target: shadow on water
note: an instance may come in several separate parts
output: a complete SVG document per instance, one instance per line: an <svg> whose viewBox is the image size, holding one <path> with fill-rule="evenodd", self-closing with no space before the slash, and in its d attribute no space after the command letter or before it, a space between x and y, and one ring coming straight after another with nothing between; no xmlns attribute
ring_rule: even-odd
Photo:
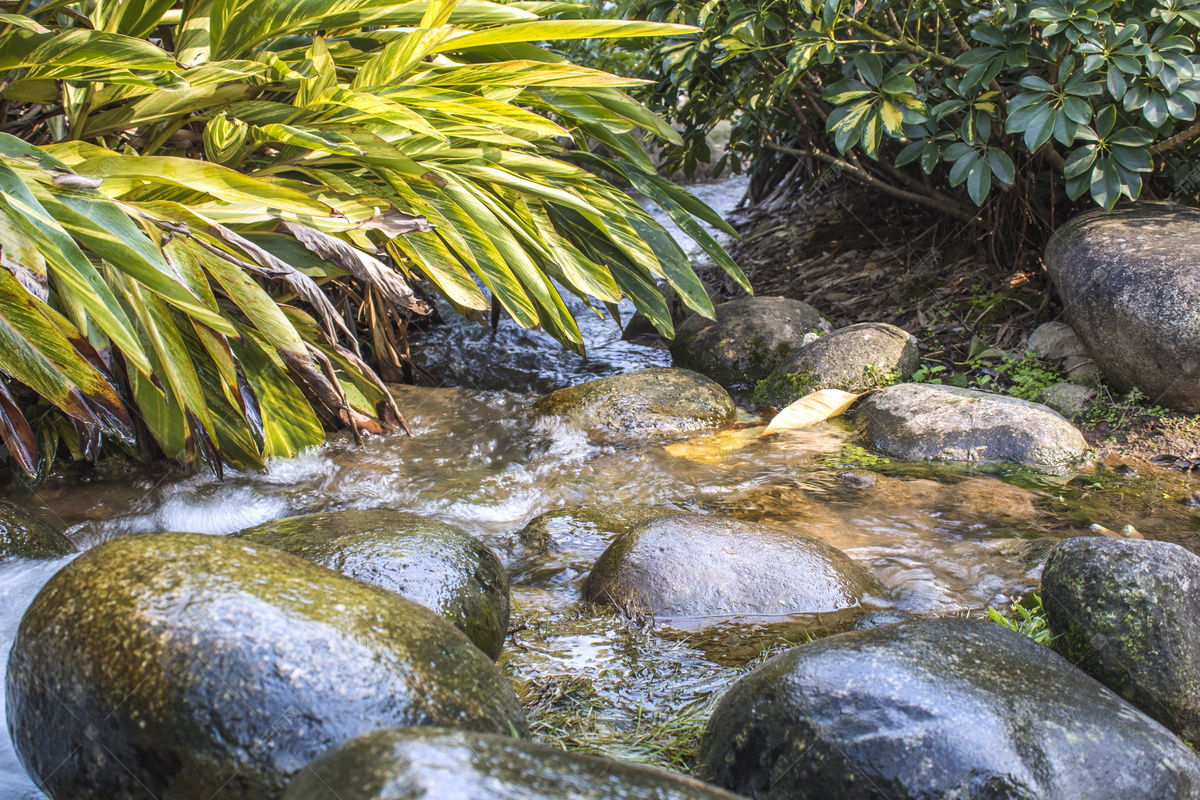
<svg viewBox="0 0 1200 800"><path fill-rule="evenodd" d="M608 374L669 363L666 353L623 342L614 322L581 313L589 358L565 353L541 334L518 331L503 323L497 335L461 319L427 334L423 350L430 370L442 370L449 388L397 387L397 401L416 434L376 436L359 449L344 435L298 457L274 462L265 474L230 471L223 483L204 475L103 463L87 481L59 476L21 502L59 525L81 547L133 532L172 530L221 535L284 516L316 511L384 506L428 515L475 533L498 552L512 576L516 628L499 661L526 699L538 735L581 749L683 767L712 699L761 654L838 628L846 619L796 619L783 628L725 626L700 632L670 632L636 624L579 602L581 584L608 540L599 536L560 537L543 554L524 550L515 533L533 518L549 510L594 503L656 504L771 523L828 542L871 570L886 592L871 603L926 614L974 613L1035 589L1048 545L1097 523L1116 530L1128 522L1148 534L1196 546L1199 516L1181 501L1192 489L1179 473L1127 478L1105 469L1085 476L1051 476L1017 470L887 462L862 451L849 424L829 422L695 461L670 454L660 445L600 445L558 420L533 419L531 394ZM20 616L39 588L64 561L0 563L0 646L6 654ZM4 738L0 751L0 797L37 796Z"/></svg>

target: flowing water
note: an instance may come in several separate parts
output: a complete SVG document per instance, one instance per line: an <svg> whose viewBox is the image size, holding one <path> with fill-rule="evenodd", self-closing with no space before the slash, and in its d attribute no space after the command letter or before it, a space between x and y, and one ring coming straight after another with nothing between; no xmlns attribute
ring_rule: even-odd
<svg viewBox="0 0 1200 800"><path fill-rule="evenodd" d="M584 537L560 540L541 556L524 551L514 534L538 513L589 503L652 503L768 521L826 541L872 570L886 590L871 605L940 614L977 611L1035 588L1045 545L1088 524L1068 501L1082 491L1066 476L1001 475L1028 487L1019 497L999 477L957 467L930 468L882 463L857 449L852 428L840 421L750 444L734 452L707 451L691 461L659 446L600 445L560 421L532 418L533 395L603 375L670 363L667 352L621 342L619 328L575 305L588 346L587 359L565 352L546 337L503 322L496 333L458 319L426 334L420 346L429 370L446 379L447 388L397 387L397 401L415 434L375 437L358 448L344 435L296 458L274 461L266 473L232 472L221 483L208 475L103 464L87 477L54 477L34 495L14 498L64 529L81 548L127 533L166 530L222 535L273 519L313 511L385 507L421 513L467 529L495 549L509 568L518 626L500 661L526 698L542 707L587 697L588 730L620 734L698 706L722 691L760 650L780 644L760 630L729 627L715 636L689 637L639 626L578 602L581 583L604 543ZM0 651L6 658L20 615L44 582L69 558L51 562L0 562ZM0 798L40 796L16 763L7 738L0 737ZM737 182L700 187L709 203L726 212L742 192Z"/></svg>

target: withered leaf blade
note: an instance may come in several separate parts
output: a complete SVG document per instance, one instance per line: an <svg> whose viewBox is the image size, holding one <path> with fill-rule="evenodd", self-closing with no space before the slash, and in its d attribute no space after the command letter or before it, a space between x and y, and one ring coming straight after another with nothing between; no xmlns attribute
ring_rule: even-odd
<svg viewBox="0 0 1200 800"><path fill-rule="evenodd" d="M32 429L13 399L2 381L0 381L0 438L10 454L27 476L34 478L38 473L38 457L37 438Z"/></svg>
<svg viewBox="0 0 1200 800"><path fill-rule="evenodd" d="M856 401L866 393L855 394L835 389L823 389L808 394L785 408L772 419L760 436L765 437L781 431L801 429L842 414Z"/></svg>
<svg viewBox="0 0 1200 800"><path fill-rule="evenodd" d="M394 206L390 206L384 211L379 213L360 224L359 228L367 230L378 230L391 238L416 232L430 232L436 227L423 216L408 214L400 211Z"/></svg>
<svg viewBox="0 0 1200 800"><path fill-rule="evenodd" d="M323 259L349 270L354 277L370 286L377 288L388 300L398 306L422 315L429 313L429 307L415 296L404 277L377 258L331 235L303 225L289 222L281 222L278 230L292 236L306 248Z"/></svg>

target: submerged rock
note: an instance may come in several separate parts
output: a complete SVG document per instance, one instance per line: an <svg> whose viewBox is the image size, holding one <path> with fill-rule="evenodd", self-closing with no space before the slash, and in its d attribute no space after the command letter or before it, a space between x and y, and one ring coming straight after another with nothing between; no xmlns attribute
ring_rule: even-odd
<svg viewBox="0 0 1200 800"><path fill-rule="evenodd" d="M772 658L736 682L719 703L703 736L699 756L702 776L733 791L762 800L881 800L885 798L953 798L957 800L1077 800L1179 800L1200 796L1200 760L1172 733L1045 647L988 621L945 619L902 622L833 636L794 648Z"/></svg>
<svg viewBox="0 0 1200 800"><path fill-rule="evenodd" d="M22 619L10 656L6 689L8 725L21 764L52 797L91 800L150 795L161 800L271 800L281 796L290 776L316 755L356 735L383 726L445 724L502 735L527 730L518 699L491 661L439 615L402 597L271 548L217 536L165 533L125 536L94 547L55 575L37 595Z"/></svg>
<svg viewBox="0 0 1200 800"><path fill-rule="evenodd" d="M553 510L539 515L518 532L518 539L527 550L537 553L545 552L553 546L562 549L589 549L599 544L602 549L617 535L625 533L633 527L650 520L680 512L667 506L631 504L598 504Z"/></svg>
<svg viewBox="0 0 1200 800"><path fill-rule="evenodd" d="M909 379L919 363L919 352L916 338L899 327L885 323L864 323L838 329L802 347L756 387L752 398L757 407L774 406L781 408L814 391L825 389L837 389L853 393L860 393L897 379L904 381Z"/></svg>
<svg viewBox="0 0 1200 800"><path fill-rule="evenodd" d="M968 479L946 488L937 504L938 509L955 516L973 518L1010 524L1032 523L1042 514L1034 504L1040 496L1035 492L1005 483L999 479L981 477Z"/></svg>
<svg viewBox="0 0 1200 800"><path fill-rule="evenodd" d="M655 768L573 753L542 744L468 732L431 728L392 728L361 735L311 763L293 782L284 800L534 800L738 800L733 794L699 781Z"/></svg>
<svg viewBox="0 0 1200 800"><path fill-rule="evenodd" d="M889 387L860 400L855 415L856 426L868 447L888 456L908 460L928 459L1025 463L1030 465L1059 466L1078 460L1086 453L1088 446L1082 435L1069 421L1045 406L1011 397L955 387L911 383Z"/></svg>
<svg viewBox="0 0 1200 800"><path fill-rule="evenodd" d="M0 559L11 557L30 559L54 558L75 552L75 546L68 538L35 515L11 502L0 500Z"/></svg>
<svg viewBox="0 0 1200 800"><path fill-rule="evenodd" d="M679 438L722 430L736 422L736 408L725 390L709 378L688 370L668 368L650 368L595 380L553 392L538 400L533 407L536 414L564 416L600 439L619 440L664 439Z"/></svg>
<svg viewBox="0 0 1200 800"><path fill-rule="evenodd" d="M507 577L500 559L481 541L454 526L415 514L385 509L371 509L309 514L266 523L238 534L238 538L273 547L399 594L439 613L467 635L476 646L494 658L498 656L507 633L510 611L510 595Z"/></svg>
<svg viewBox="0 0 1200 800"><path fill-rule="evenodd" d="M1200 412L1200 210L1157 203L1139 203L1114 211L1099 210L1079 215L1055 231L1046 248L1046 267L1064 305L1064 314L1109 383L1123 393L1137 386L1151 402L1188 412Z"/></svg>
<svg viewBox="0 0 1200 800"><path fill-rule="evenodd" d="M781 297L746 297L715 306L715 321L695 315L678 327L671 351L675 364L709 376L724 386L753 385L767 376L801 346L807 333L829 329L828 324L816 309L802 302Z"/></svg>
<svg viewBox="0 0 1200 800"><path fill-rule="evenodd" d="M598 559L583 589L585 600L613 605L629 615L653 616L656 622L682 627L717 624L735 618L755 619L832 612L857 606L863 596L880 588L868 572L841 552L821 542L783 529L708 515L678 514L649 521L618 537Z"/></svg>
<svg viewBox="0 0 1200 800"><path fill-rule="evenodd" d="M1051 551L1042 575L1042 598L1052 632L1056 635L1055 647L1074 663L1175 732L1193 742L1200 737L1200 559L1179 545L1159 541L1091 537L1065 540Z"/></svg>

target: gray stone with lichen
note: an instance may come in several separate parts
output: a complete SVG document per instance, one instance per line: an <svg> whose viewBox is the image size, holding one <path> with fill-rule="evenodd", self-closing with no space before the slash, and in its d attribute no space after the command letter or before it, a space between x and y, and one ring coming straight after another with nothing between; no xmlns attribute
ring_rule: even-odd
<svg viewBox="0 0 1200 800"><path fill-rule="evenodd" d="M897 380L907 381L919 364L919 352L916 338L899 327L885 323L864 323L838 329L805 345L756 386L752 399L757 407L775 406L781 408L814 391L825 389L837 389L853 393L860 393Z"/></svg>
<svg viewBox="0 0 1200 800"><path fill-rule="evenodd" d="M1159 541L1094 537L1067 539L1051 551L1042 575L1042 596L1051 630L1056 636L1055 647L1074 663L1172 730L1190 741L1200 740L1200 558L1177 545Z"/></svg>

